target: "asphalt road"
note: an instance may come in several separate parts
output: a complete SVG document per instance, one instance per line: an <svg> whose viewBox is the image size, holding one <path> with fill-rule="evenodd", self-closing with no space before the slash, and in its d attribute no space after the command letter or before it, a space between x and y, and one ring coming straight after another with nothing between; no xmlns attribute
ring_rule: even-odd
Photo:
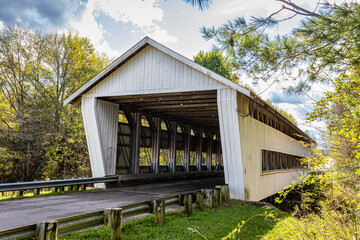
<svg viewBox="0 0 360 240"><path fill-rule="evenodd" d="M50 220L54 220L77 215L100 210L111 207L120 207L126 205L147 201L188 192L191 192L225 183L223 178L207 178L205 179L199 179L183 181L173 181L118 188L105 190L98 190L43 197L30 198L5 201L0 201L0 231L11 229L28 225L34 224L39 221Z"/></svg>

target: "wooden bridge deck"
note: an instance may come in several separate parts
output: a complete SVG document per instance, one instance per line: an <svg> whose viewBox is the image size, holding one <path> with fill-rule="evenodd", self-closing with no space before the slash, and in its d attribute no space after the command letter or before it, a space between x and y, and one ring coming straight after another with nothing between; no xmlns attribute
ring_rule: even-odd
<svg viewBox="0 0 360 240"><path fill-rule="evenodd" d="M137 203L164 197L171 196L182 193L191 192L225 183L223 178L203 178L190 180L155 183L104 190L98 190L59 195L4 201L0 201L0 231L11 229L28 225L34 224L39 221L48 220L54 220L100 210L111 207L119 207L130 204Z"/></svg>

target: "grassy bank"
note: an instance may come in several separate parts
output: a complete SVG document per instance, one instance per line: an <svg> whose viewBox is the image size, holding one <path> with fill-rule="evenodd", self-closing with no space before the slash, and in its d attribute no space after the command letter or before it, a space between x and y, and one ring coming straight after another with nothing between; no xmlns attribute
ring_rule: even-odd
<svg viewBox="0 0 360 240"><path fill-rule="evenodd" d="M234 201L229 205L201 211L194 210L192 217L186 217L182 211L170 212L166 214L166 223L163 227L155 225L153 215L131 220L124 223L122 229L123 239L215 239L220 239L226 236L236 228L239 223L243 223L240 235L242 239L260 239L264 236L271 236L271 232L278 219L285 218L289 215L278 210L270 209L249 203L245 203L237 201ZM109 239L110 235L110 230L104 227L100 227L95 229L90 229L83 232L69 234L58 238L63 240L78 239ZM266 216L270 213L277 217L270 219Z"/></svg>

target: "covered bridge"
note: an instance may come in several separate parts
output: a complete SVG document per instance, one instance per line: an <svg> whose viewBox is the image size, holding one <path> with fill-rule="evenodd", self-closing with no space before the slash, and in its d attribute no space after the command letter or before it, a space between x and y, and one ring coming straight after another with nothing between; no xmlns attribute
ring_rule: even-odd
<svg viewBox="0 0 360 240"><path fill-rule="evenodd" d="M310 142L311 138L265 102L245 88L199 65L149 38L146 37L139 42L78 90L66 100L65 104L81 105L93 177L112 175L136 175L168 173L173 174L186 174L190 172L208 173L224 169L225 182L229 185L231 198L246 200L261 200L281 190L292 181L304 173L304 169L300 165L299 158L308 156L309 150L301 145L297 140Z"/></svg>

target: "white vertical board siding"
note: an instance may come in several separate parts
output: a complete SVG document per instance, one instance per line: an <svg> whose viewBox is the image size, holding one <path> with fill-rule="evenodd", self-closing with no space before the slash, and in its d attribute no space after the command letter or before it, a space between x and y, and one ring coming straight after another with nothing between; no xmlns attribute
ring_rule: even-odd
<svg viewBox="0 0 360 240"><path fill-rule="evenodd" d="M285 170L266 174L262 173L262 149L285 153L293 155L306 157L309 156L309 149L304 147L297 141L285 134L249 116L244 117L239 115L240 137L241 138L243 167L244 172L245 190L245 200L258 201L274 194L282 190L293 181L305 173L303 170Z"/></svg>
<svg viewBox="0 0 360 240"><path fill-rule="evenodd" d="M226 86L216 80L201 72L170 56L151 46L148 46L98 84L89 91L86 95L93 96L112 96L133 94L152 93L176 91L206 90L213 89L225 88Z"/></svg>
<svg viewBox="0 0 360 240"><path fill-rule="evenodd" d="M102 152L103 162L104 160L105 175L115 175L116 165L117 140L118 128L118 122L119 108L118 104L113 103L100 100L97 100L96 109L96 114L99 133Z"/></svg>
<svg viewBox="0 0 360 240"><path fill-rule="evenodd" d="M99 100L93 97L82 97L82 111L85 130L89 154L92 173L93 177L100 177L108 175L114 175L115 173L117 136L118 126L118 105L111 103Z"/></svg>
<svg viewBox="0 0 360 240"><path fill-rule="evenodd" d="M244 182L243 165L241 151L240 133L239 126L239 122L237 108L237 94L236 90L230 89L218 89L217 96L221 141L225 179L225 182L229 185L230 197L236 199L245 200L245 191Z"/></svg>
<svg viewBox="0 0 360 240"><path fill-rule="evenodd" d="M93 177L100 177L105 176L105 168L103 163L101 147L100 140L100 135L99 130L97 126L96 109L96 99L94 98L82 97L82 112L86 136L91 167Z"/></svg>

